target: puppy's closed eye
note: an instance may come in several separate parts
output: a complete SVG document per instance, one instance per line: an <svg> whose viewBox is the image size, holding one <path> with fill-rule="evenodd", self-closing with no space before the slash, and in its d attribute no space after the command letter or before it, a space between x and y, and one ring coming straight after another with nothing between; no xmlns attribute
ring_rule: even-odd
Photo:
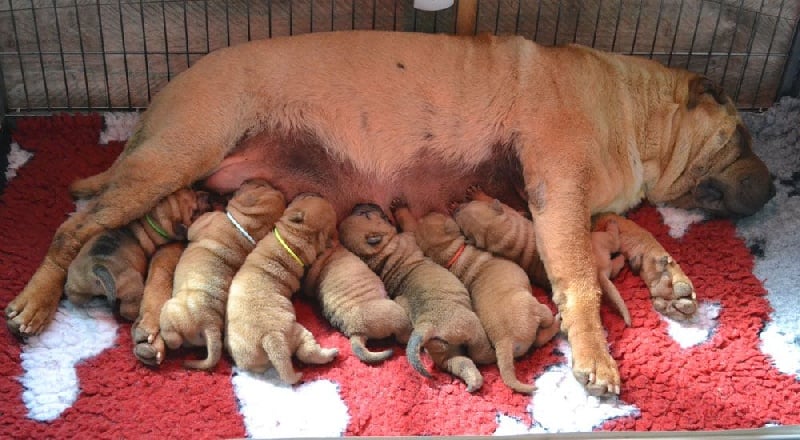
<svg viewBox="0 0 800 440"><path fill-rule="evenodd" d="M374 246L382 242L383 236L384 235L376 234L371 234L366 237L366 240L367 244Z"/></svg>

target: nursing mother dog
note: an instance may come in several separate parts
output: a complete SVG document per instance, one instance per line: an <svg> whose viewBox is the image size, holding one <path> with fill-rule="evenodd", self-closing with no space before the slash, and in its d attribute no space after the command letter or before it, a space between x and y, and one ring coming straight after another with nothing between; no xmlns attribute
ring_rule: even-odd
<svg viewBox="0 0 800 440"><path fill-rule="evenodd" d="M5 309L10 330L22 336L39 333L51 322L61 296L67 267L86 240L106 229L119 227L145 214L161 197L196 182L215 192L230 193L247 179L260 178L272 183L290 199L303 192L317 192L334 205L341 220L357 203L375 203L388 212L392 199L406 199L416 218L432 210L444 211L473 184L516 208L528 208L535 222L535 236L573 354L572 373L594 394L615 394L620 392L620 377L615 360L610 356L599 313L601 296L592 256L589 218L598 212L623 212L644 200L685 208L702 208L718 216L744 216L758 211L775 192L767 168L751 151L750 137L730 99L704 77L639 58L611 54L578 46L547 48L519 37L473 37L368 31L311 34L251 42L212 52L166 85L153 100L121 155L107 171L73 184L72 195L89 199L88 208L68 218L58 229L42 263L22 292ZM657 290L667 307L691 316L697 307L690 281L670 258L661 258L662 265L644 260L641 266L663 271L669 288Z"/></svg>

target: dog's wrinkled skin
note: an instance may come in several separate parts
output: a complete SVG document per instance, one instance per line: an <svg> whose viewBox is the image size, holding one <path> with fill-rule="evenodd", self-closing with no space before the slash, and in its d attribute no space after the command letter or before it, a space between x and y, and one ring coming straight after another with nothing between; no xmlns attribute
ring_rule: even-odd
<svg viewBox="0 0 800 440"><path fill-rule="evenodd" d="M200 360L188 360L183 363L188 368L209 370L215 367L222 355L223 347L222 340L228 291L234 276L249 254L256 246L234 225L225 212L215 211L204 214L189 228L188 235L189 243L177 265L172 296L162 307L159 320L160 336L171 350L183 345L207 347L207 358ZM226 210L256 243L269 233L286 208L284 195L265 181L251 180L242 184L227 204Z"/></svg>
<svg viewBox="0 0 800 440"><path fill-rule="evenodd" d="M148 260L158 247L171 241L182 240L186 238L186 230L196 217L209 209L207 194L189 189L181 189L161 200L148 214L149 222L144 218L137 219L123 228L109 230L95 236L84 245L75 260L70 264L64 289L67 298L73 303L79 305L85 303L95 296L105 296L111 304L118 307L120 316L130 321L136 320L139 312ZM156 231L150 222L161 232Z"/></svg>
<svg viewBox="0 0 800 440"><path fill-rule="evenodd" d="M467 239L477 247L517 263L527 272L533 282L546 288L550 285L541 279L542 270L541 261L537 253L534 224L520 212L487 195L476 188L470 188L470 198L475 199L470 202L454 205L453 218ZM624 264L624 257L614 260L613 267L607 269L606 264L611 264L611 254L619 252L618 231L616 236L604 231L591 231L591 245L595 260L599 259L603 266L598 265L598 280L605 298L609 300L629 327L630 313L619 292L609 278L617 275Z"/></svg>
<svg viewBox="0 0 800 440"><path fill-rule="evenodd" d="M332 204L317 195L301 194L292 201L275 225L273 232L265 236L247 257L231 283L227 307L226 334L226 347L236 365L241 369L256 373L262 373L272 366L276 369L281 379L288 384L295 384L301 379L302 373L295 370L292 364L293 354L303 363L324 364L332 361L338 355L338 348L321 348L311 332L297 322L291 296L301 288L301 281L307 265L311 264L332 245L336 232L336 214Z"/></svg>
<svg viewBox="0 0 800 440"><path fill-rule="evenodd" d="M469 291L474 310L495 350L499 372L505 384L517 392L530 394L535 389L534 385L521 382L515 374L514 359L527 353L532 346L539 347L551 340L560 330L560 321L554 317L549 308L536 300L531 291L530 282L524 270L515 263L482 250L468 243L452 217L436 212L429 213L417 221L401 203L397 203L393 214L402 230L413 232L422 251L437 263L446 267L462 281Z"/></svg>
<svg viewBox="0 0 800 440"><path fill-rule="evenodd" d="M417 216L432 210L443 211L468 185L479 184L490 194L518 208L526 204L535 222L537 243L571 347L573 373L593 394L619 393L620 377L615 360L610 355L599 315L601 291L592 262L589 218L595 213L625 211L643 200L686 208L702 208L717 215L752 215L775 193L768 170L751 150L750 138L731 100L701 76L645 59L607 53L574 45L549 49L519 37L463 37L392 32L354 31L317 33L245 43L211 53L172 80L156 95L118 160L109 169L85 182L81 190L92 198L87 210L68 218L57 231L44 260L22 292L5 309L10 330L19 335L37 334L50 323L57 307L66 270L84 242L104 230L122 226L147 212L161 197L200 180L214 192L228 193L250 178L259 177L274 183L290 198L305 191L317 192L334 204L341 219L358 203L373 201L386 209L393 198L405 198ZM668 308L691 292L673 290L663 295Z"/></svg>
<svg viewBox="0 0 800 440"><path fill-rule="evenodd" d="M408 232L398 233L379 206L371 204L360 204L355 207L352 214L339 224L339 236L342 244L364 260L370 268L379 275L391 297L405 309L411 321L412 329L406 352L410 364L422 375L431 377L420 358L420 349L425 348L436 366L464 380L470 393L482 387L483 378L473 361L486 364L496 361L494 352L479 319L472 309L469 293L461 281L446 269L425 256L417 244L413 233Z"/></svg>
<svg viewBox="0 0 800 440"><path fill-rule="evenodd" d="M175 269L185 248L185 243L180 241L166 244L159 247L150 259L138 317L131 328L132 339L134 343L133 353L136 358L145 365L156 366L163 361L166 349L163 339L159 335L159 320L162 307L172 296Z"/></svg>
<svg viewBox="0 0 800 440"><path fill-rule="evenodd" d="M368 363L380 362L392 356L394 350L388 349L378 352L369 351L366 346L367 339L380 339L394 336L396 340L405 344L408 340L411 330L411 324L405 310L388 296L383 282L360 258L342 246L337 246L327 251L311 265L303 282L303 290L306 295L317 298L320 302L323 314L330 323L349 337L353 353L361 360Z"/></svg>

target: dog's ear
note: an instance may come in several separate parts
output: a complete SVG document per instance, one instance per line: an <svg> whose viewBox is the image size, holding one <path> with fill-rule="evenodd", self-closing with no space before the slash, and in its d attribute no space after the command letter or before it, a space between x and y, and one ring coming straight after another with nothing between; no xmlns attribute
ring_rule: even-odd
<svg viewBox="0 0 800 440"><path fill-rule="evenodd" d="M288 219L290 222L297 223L302 223L304 219L305 214L304 211L299 210L295 210L289 214Z"/></svg>
<svg viewBox="0 0 800 440"><path fill-rule="evenodd" d="M501 202L497 199L493 199L492 203L490 205L493 210L499 214L503 214L503 208Z"/></svg>
<svg viewBox="0 0 800 440"><path fill-rule="evenodd" d="M702 96L707 94L714 98L717 103L724 106L728 101L728 99L721 87L717 85L714 81L704 76L697 76L697 77L689 81L689 91L687 105L687 109L693 109L698 105Z"/></svg>

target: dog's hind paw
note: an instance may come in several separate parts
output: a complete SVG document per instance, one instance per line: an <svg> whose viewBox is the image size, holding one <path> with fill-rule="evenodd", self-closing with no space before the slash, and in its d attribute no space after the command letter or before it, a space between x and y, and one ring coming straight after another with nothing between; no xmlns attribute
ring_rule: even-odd
<svg viewBox="0 0 800 440"><path fill-rule="evenodd" d="M145 329L141 324L141 320L137 320L132 327L132 338L135 345L133 351L136 358L141 362L146 365L154 366L158 365L163 361L166 349L164 342L158 335L158 331L153 331Z"/></svg>
<svg viewBox="0 0 800 440"><path fill-rule="evenodd" d="M691 282L671 256L663 255L658 257L647 259L643 262L641 274L649 287L653 304L657 311L670 318L677 320L688 320L697 312L697 295Z"/></svg>

